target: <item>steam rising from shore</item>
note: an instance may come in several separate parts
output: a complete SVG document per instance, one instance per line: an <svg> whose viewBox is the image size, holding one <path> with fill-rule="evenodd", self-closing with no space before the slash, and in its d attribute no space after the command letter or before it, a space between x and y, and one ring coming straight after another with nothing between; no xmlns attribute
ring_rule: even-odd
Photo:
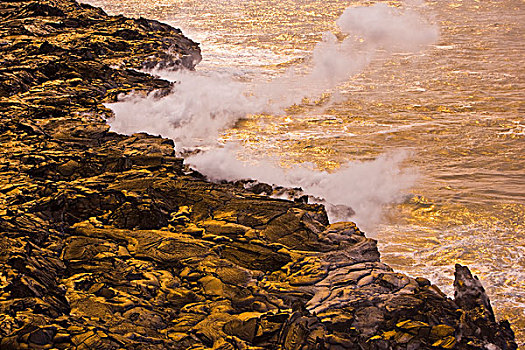
<svg viewBox="0 0 525 350"><path fill-rule="evenodd" d="M368 7L349 7L336 22L346 37L340 42L333 33L325 33L321 42L315 47L311 59L311 65L307 74L300 74L294 66L284 74L268 82L242 82L225 73L170 72L166 71L152 72L166 79L178 82L173 93L163 98L131 96L125 97L120 103L108 105L115 111L115 119L110 121L113 130L123 133L131 133L141 131L160 135L174 139L179 147L191 147L214 144L220 132L234 125L236 121L250 114L274 114L283 113L283 109L301 101L305 97L314 98L348 80L354 75L362 71L371 60L379 55L391 54L397 52L416 52L435 42L439 36L437 26L427 23L416 11L409 9L402 10L381 3Z"/></svg>
<svg viewBox="0 0 525 350"><path fill-rule="evenodd" d="M234 146L229 146L201 153L187 158L186 162L213 180L223 180L256 179L262 182L288 187L301 187L305 193L323 199L334 206L340 205L352 208L357 214L351 218L357 222L363 230L371 229L380 222L380 217L384 204L402 200L402 194L412 186L418 175L414 169L404 169L400 166L409 154L403 151L396 152L383 155L372 161L364 162L350 162L344 165L337 171L332 173L315 170L312 164L298 164L288 169L284 169L278 166L277 159L260 159L254 164L240 161L235 154L241 150ZM328 212L331 222L350 220L345 216L348 211L335 207L327 207Z"/></svg>
<svg viewBox="0 0 525 350"><path fill-rule="evenodd" d="M189 158L188 162L213 179L224 179L233 180L251 178L265 182L287 186L301 186L306 193L324 198L331 203L351 206L363 221L372 222L377 220L382 205L397 200L400 194L411 186L415 178L414 174L401 170L400 165L404 156L400 154L380 157L374 161L366 163L348 163L335 173L318 172L303 166L283 170L267 159L248 165L237 160L230 147L217 148L217 139L222 131L233 126L238 120L253 114L280 114L287 107L300 102L304 97L315 98L347 81L354 75L362 71L375 57L399 52L414 53L437 41L438 27L427 22L414 10L393 8L381 3L368 7L349 7L336 22L345 38L341 41L332 33L324 33L322 41L314 48L307 73L299 73L293 67L282 75L268 82L242 82L227 74L187 72L153 72L176 83L173 93L162 98L131 96L123 98L121 102L107 105L115 111L115 118L109 121L113 130L122 133L146 132L174 139L178 149L211 146L210 150Z"/></svg>
<svg viewBox="0 0 525 350"><path fill-rule="evenodd" d="M160 99L151 94L145 98L132 95L123 98L121 102L107 105L115 112L115 119L109 121L113 130L122 133L146 132L151 134L155 134L175 140L178 149L215 144L220 132L234 125L236 121L254 112L264 109L264 104L261 100L245 94L246 85L225 74L215 73L204 75L189 71L169 72L156 72L167 80L177 82L172 94Z"/></svg>

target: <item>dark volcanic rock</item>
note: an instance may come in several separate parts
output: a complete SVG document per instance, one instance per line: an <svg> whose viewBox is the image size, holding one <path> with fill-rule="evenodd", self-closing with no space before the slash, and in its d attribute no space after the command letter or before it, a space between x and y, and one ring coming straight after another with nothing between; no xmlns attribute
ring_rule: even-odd
<svg viewBox="0 0 525 350"><path fill-rule="evenodd" d="M375 241L366 237L353 223L329 224L323 205L311 205L298 188L292 190L295 201L268 198L278 188L253 182L213 184L196 172L188 172L170 140L144 134L125 136L110 132L105 120L113 115L102 103L115 100L120 93L162 91L169 92L171 84L133 69L156 66L191 69L200 59L199 48L178 30L156 21L107 16L101 9L69 0L55 1L10 0L0 2L0 290L0 349L434 349L516 349L512 332L507 321L497 323L482 285L464 267L457 267L456 300L449 299L426 279L413 279L393 271L381 262Z"/></svg>
<svg viewBox="0 0 525 350"><path fill-rule="evenodd" d="M505 349L514 346L509 340L514 335L507 320L496 323L493 311L488 297L483 287L477 277L473 275L467 267L456 264L455 269L455 279L454 283L455 295L455 302L461 309L462 313L459 336L463 339L468 339L473 348L485 349L496 348Z"/></svg>

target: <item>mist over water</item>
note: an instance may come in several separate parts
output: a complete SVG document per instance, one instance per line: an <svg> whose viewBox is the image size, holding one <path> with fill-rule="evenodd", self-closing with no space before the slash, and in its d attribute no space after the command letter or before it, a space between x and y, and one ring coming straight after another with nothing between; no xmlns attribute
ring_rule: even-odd
<svg viewBox="0 0 525 350"><path fill-rule="evenodd" d="M264 102L246 94L246 84L236 80L230 75L223 73L214 73L200 74L196 72L184 71L177 72L163 71L153 72L177 84L172 93L160 99L153 93L146 97L131 95L123 98L120 102L107 105L115 112L115 118L109 121L111 128L117 132L131 134L137 132L146 132L160 135L175 140L177 149L216 145L220 132L233 126L236 121L247 116L250 112L261 113L266 107Z"/></svg>
<svg viewBox="0 0 525 350"><path fill-rule="evenodd" d="M395 202L403 199L403 195L414 183L418 176L415 169L402 169L402 164L408 154L402 151L383 155L372 161L364 162L350 162L341 166L336 172L319 171L310 163L297 164L290 168L285 169L279 166L278 159L259 159L254 163L240 161L236 156L237 148L231 145L188 157L185 161L214 180L223 180L256 179L262 182L293 188L299 186L307 194L322 199L321 203L328 202L327 209L330 222L352 220L358 223L363 230L371 230L380 223L383 206L387 203ZM349 218L345 209L336 206L351 207L357 214Z"/></svg>
<svg viewBox="0 0 525 350"><path fill-rule="evenodd" d="M392 8L383 3L368 7L349 7L336 22L344 37L341 41L332 33L327 32L316 46L306 66L291 67L285 73L266 82L242 81L232 74L209 72L204 74L186 71L178 72L157 71L152 73L177 83L173 93L160 99L151 94L147 97L132 96L124 97L121 102L109 105L115 113L115 118L109 121L113 130L122 133L146 132L174 139L179 150L205 146L206 150L195 156L188 158L187 162L214 180L225 180L254 179L276 185L302 188L307 194L320 197L330 204L350 206L357 214L351 218L364 228L372 228L380 221L383 205L399 200L413 184L416 178L414 170L401 171L401 164L408 153L400 152L383 155L372 161L347 163L333 173L317 170L311 165L297 165L289 169L282 169L276 160L260 159L250 163L239 161L236 156L239 146L221 146L217 141L221 132L234 126L237 121L252 114L284 114L286 108L307 98L314 99L336 87L364 69L377 56L383 56L397 52L416 52L435 42L439 36L437 27L427 22L413 10ZM350 220L333 209L330 214L332 220Z"/></svg>
<svg viewBox="0 0 525 350"><path fill-rule="evenodd" d="M285 108L299 103L306 98L319 98L321 94L349 80L354 75L362 71L374 57L399 52L416 52L436 42L438 38L438 27L427 22L413 10L393 8L381 3L368 7L349 7L337 21L340 30L346 37L340 41L333 33L327 32L323 35L323 40L317 44L309 60L309 65L289 68L284 74L265 82L242 81L237 78L242 73L232 74L213 72L201 73L185 71L180 72L156 71L152 73L177 83L173 93L163 98L157 98L152 94L146 98L139 96L124 97L119 103L108 105L115 111L115 118L109 122L115 131L125 133L143 131L157 134L174 139L181 147L192 147L215 142L220 132L233 126L236 121L249 115L262 113L275 114L284 113Z"/></svg>
<svg viewBox="0 0 525 350"><path fill-rule="evenodd" d="M334 33L328 32L323 33L322 41L317 44L313 51L311 59L311 66L307 74L303 75L296 72L296 67L292 67L283 75L255 89L255 93L263 98L267 98L282 107L301 102L304 97L312 99L318 98L320 94L326 92L347 81L354 75L361 72L374 58L387 56L394 53L405 52L413 53L421 50L437 41L439 34L438 27L427 22L423 17L413 10L392 8L382 3L367 7L348 7L336 22L344 39L340 41Z"/></svg>

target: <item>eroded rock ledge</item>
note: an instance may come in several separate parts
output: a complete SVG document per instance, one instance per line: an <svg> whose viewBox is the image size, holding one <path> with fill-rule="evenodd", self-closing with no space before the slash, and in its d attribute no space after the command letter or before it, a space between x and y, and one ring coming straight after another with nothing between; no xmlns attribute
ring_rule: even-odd
<svg viewBox="0 0 525 350"><path fill-rule="evenodd" d="M434 349L517 349L508 321L497 322L481 284L465 267L457 266L455 301L448 298L425 278L413 279L393 271L380 261L375 241L368 238L352 223L329 224L323 206L267 198L231 184L213 184L187 169L175 155L172 141L144 134L125 136L109 132L104 118L112 114L101 103L115 98L118 94L133 91L169 91L171 84L132 69L147 66L184 67L191 69L200 59L199 46L181 35L180 31L155 21L107 16L102 10L68 0L52 1L2 0L0 8L0 349Z"/></svg>

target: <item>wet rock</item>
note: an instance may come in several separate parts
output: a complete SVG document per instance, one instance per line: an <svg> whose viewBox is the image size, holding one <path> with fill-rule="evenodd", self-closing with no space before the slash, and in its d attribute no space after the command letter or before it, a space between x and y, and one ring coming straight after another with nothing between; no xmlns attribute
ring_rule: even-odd
<svg viewBox="0 0 525 350"><path fill-rule="evenodd" d="M516 344L508 341L514 335L507 322L503 322L497 323L488 297L482 285L477 276L473 276L467 267L455 264L455 279L454 283L455 295L455 302L461 308L462 313L459 332L460 338L464 340L469 339L474 343L478 343L480 347L489 348L512 349L517 348Z"/></svg>
<svg viewBox="0 0 525 350"><path fill-rule="evenodd" d="M456 263L455 268L455 279L454 284L455 294L454 292L455 301L463 310L467 311L479 308L482 315L494 323L495 319L494 314L487 295L482 285L477 276L473 276L469 269Z"/></svg>
<svg viewBox="0 0 525 350"><path fill-rule="evenodd" d="M430 286L431 284L429 280L425 278L419 277L415 279L417 280L416 281L420 287Z"/></svg>
<svg viewBox="0 0 525 350"><path fill-rule="evenodd" d="M396 324L396 328L400 329L405 332L411 334L415 336L420 335L424 337L428 336L430 332L431 328L430 325L424 322L408 320Z"/></svg>
<svg viewBox="0 0 525 350"><path fill-rule="evenodd" d="M50 328L46 328L48 329L39 329L35 331L30 334L28 340L30 344L42 345L51 344L53 339L56 332L56 329Z"/></svg>
<svg viewBox="0 0 525 350"><path fill-rule="evenodd" d="M438 339L442 339L453 335L455 331L456 330L452 327L447 325L437 325L433 327L432 327L430 335Z"/></svg>

